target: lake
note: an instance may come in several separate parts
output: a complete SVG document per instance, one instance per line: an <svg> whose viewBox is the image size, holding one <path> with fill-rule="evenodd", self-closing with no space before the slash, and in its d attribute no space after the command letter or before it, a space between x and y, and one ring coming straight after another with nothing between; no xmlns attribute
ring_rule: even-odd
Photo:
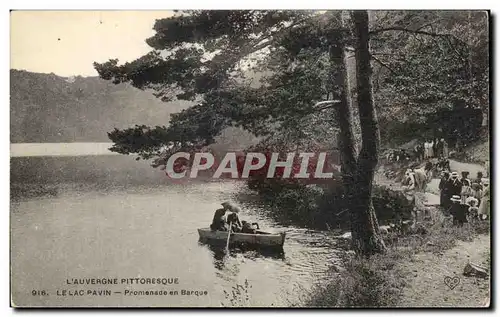
<svg viewBox="0 0 500 317"><path fill-rule="evenodd" d="M253 203L236 202L236 194L247 191L244 182L199 180L172 182L162 171L151 168L148 162L135 160L133 156L111 155L105 149L110 146L85 144L50 144L50 150L43 150L43 145L11 145L11 288L13 303L22 306L139 306L153 307L174 306L287 306L300 301L300 294L325 276L329 266L337 262L339 252L325 233L290 227L283 227L266 217L263 207ZM199 242L197 228L208 227L214 212L223 201L234 201L243 207L242 219L259 222L261 228L288 232L283 254L234 251L227 254ZM67 284L71 280L86 278L178 278L178 284L160 285L83 285ZM179 295L123 295L124 290L132 291L161 290L178 291ZM78 290L110 291L112 295L78 295ZM196 291L204 295L181 295L183 290ZM238 294L232 295L233 288L244 289ZM32 291L43 291L49 294L44 296Z"/></svg>

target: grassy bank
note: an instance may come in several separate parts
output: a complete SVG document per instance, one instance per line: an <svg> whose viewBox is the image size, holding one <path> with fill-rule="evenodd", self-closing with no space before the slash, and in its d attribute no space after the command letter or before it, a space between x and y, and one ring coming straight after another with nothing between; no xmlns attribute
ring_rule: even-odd
<svg viewBox="0 0 500 317"><path fill-rule="evenodd" d="M332 269L330 277L325 283L318 284L309 292L305 294L302 305L312 307L390 307L399 306L405 295L404 289L408 287L408 271L403 268L408 267L415 268L411 274L421 274L414 263L417 254L426 253L431 254L431 258L442 256L445 251L454 247L462 241L470 242L480 234L486 234L490 232L490 222L480 222L473 224L467 224L461 228L454 227L447 221L440 219L438 221L423 225L418 233L403 235L393 233L384 237L388 248L387 253L366 258L347 253L343 261L342 269L336 268ZM430 266L427 270L434 270Z"/></svg>

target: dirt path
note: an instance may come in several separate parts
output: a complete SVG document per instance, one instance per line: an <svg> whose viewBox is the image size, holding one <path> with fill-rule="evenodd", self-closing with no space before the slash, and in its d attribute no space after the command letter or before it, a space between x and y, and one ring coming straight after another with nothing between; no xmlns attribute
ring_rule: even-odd
<svg viewBox="0 0 500 317"><path fill-rule="evenodd" d="M415 254L412 260L401 262L400 267L405 273L407 285L404 289L400 306L409 307L481 307L488 304L490 284L489 279L481 279L473 277L466 277L462 274L465 266L469 261L487 267L486 260L489 256L490 248L490 235L480 235L470 242L457 241L457 245L451 249L444 251L440 254L425 252ZM433 179L428 185L425 195L425 205L439 205L439 179ZM478 171L485 171L484 167L478 164L466 163L450 160L451 171L470 171L470 177L475 177ZM376 183L388 185L396 190L400 189L400 185L380 175ZM444 283L445 276L461 278L459 284L452 289Z"/></svg>
<svg viewBox="0 0 500 317"><path fill-rule="evenodd" d="M444 251L442 255L433 254L428 252L415 254L413 261L400 263L401 267L407 274L406 284L400 306L411 307L482 307L488 304L490 280L463 276L463 270L468 261L484 266L490 250L490 235L480 235L471 242L465 242L459 241L454 248ZM459 284L452 289L444 283L445 276L461 278Z"/></svg>

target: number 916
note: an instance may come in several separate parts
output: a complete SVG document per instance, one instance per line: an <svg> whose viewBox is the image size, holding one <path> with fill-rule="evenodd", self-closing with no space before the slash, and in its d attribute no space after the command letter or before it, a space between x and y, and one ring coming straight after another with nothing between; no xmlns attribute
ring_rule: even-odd
<svg viewBox="0 0 500 317"><path fill-rule="evenodd" d="M31 292L33 296L44 296L48 295L46 291L44 290L32 290L32 292Z"/></svg>

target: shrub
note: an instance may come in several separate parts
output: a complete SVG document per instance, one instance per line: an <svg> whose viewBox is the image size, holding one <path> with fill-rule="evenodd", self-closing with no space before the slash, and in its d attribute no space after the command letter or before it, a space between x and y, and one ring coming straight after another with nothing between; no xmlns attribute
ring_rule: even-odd
<svg viewBox="0 0 500 317"><path fill-rule="evenodd" d="M379 222L395 221L395 219L410 219L412 211L414 207L413 202L409 201L401 191L396 191L384 186L374 186L372 194L372 199L373 203Z"/></svg>
<svg viewBox="0 0 500 317"><path fill-rule="evenodd" d="M312 184L308 185L296 183L291 183L278 179L268 179L258 182L254 179L248 182L249 188L257 192L264 203L268 205L269 215L282 223L299 225L322 230L334 227L349 228L349 215L344 198L343 187L339 181L334 180L329 184ZM374 186L373 193L373 204L378 218L381 223L398 219L410 219L413 206L402 193L386 187Z"/></svg>

